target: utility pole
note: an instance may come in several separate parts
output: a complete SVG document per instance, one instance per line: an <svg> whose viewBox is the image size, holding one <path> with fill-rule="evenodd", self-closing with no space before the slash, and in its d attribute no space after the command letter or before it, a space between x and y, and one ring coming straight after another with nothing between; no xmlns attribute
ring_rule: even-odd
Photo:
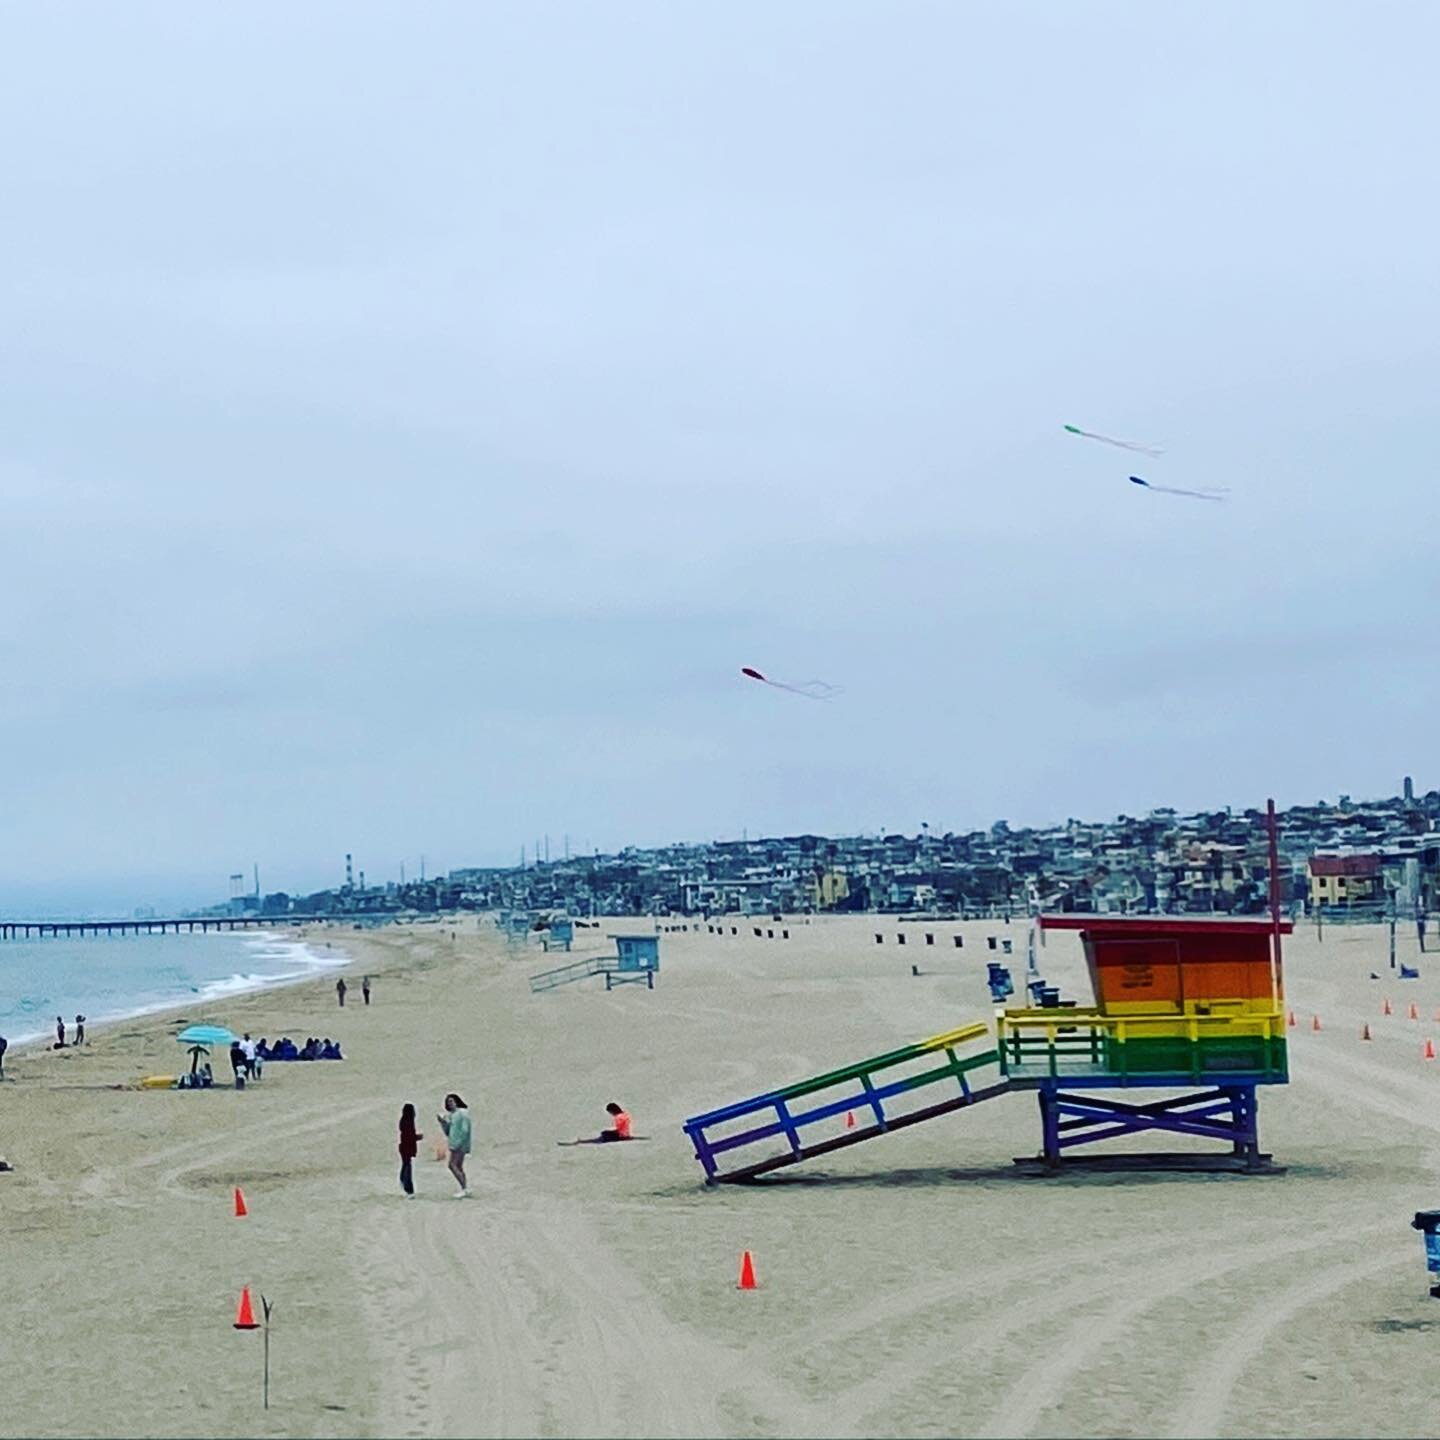
<svg viewBox="0 0 1440 1440"><path fill-rule="evenodd" d="M423 884L425 880L425 857L423 852L420 857L420 882Z"/></svg>

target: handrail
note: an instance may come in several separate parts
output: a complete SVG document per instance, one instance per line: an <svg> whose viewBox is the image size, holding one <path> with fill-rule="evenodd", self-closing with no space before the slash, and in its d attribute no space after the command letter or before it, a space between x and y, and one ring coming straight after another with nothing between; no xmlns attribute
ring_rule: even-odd
<svg viewBox="0 0 1440 1440"><path fill-rule="evenodd" d="M818 1154L970 1103L1004 1089L1004 1085L973 1091L967 1078L969 1071L998 1062L995 1048L961 1058L955 1048L990 1034L985 1022L972 1022L914 1044L687 1119L683 1126L710 1180L740 1178ZM910 1114L886 1115L885 1100L946 1080L958 1082L959 1092L953 1099ZM757 1161L725 1176L718 1175L717 1155L783 1135L791 1154ZM800 1129L856 1109L871 1112L873 1124L809 1146L801 1144ZM946 1054L946 1062L920 1072L877 1084L872 1077L899 1066L919 1060L938 1051ZM773 1117L742 1131L713 1138L705 1130L766 1111ZM790 1101L851 1084L838 1098L834 1096L807 1109L791 1110Z"/></svg>

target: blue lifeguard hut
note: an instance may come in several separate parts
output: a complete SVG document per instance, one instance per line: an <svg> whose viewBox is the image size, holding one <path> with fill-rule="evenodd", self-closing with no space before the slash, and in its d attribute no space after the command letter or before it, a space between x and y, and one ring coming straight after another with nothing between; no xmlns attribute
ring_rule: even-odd
<svg viewBox="0 0 1440 1440"><path fill-rule="evenodd" d="M553 949L563 949L566 953L571 950L573 938L573 923L568 917L550 920L547 932L543 939L543 949L547 952Z"/></svg>
<svg viewBox="0 0 1440 1440"><path fill-rule="evenodd" d="M659 936L654 934L644 935L615 935L617 954L614 970L606 970L606 989L611 989L615 984L644 983L653 990L654 979L659 967Z"/></svg>

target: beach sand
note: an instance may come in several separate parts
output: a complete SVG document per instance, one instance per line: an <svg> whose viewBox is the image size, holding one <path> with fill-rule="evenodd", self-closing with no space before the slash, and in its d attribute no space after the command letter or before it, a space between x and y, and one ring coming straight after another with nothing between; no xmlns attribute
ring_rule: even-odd
<svg viewBox="0 0 1440 1440"><path fill-rule="evenodd" d="M1422 957L1420 981L1392 980L1383 927L1302 929L1286 945L1293 1083L1261 1093L1262 1141L1288 1172L1259 1177L1181 1174L1025 1176L1011 1162L1040 1144L1034 1096L1017 1093L783 1172L784 1184L706 1189L679 1124L685 1117L989 1014L985 936L1010 936L1022 979L1026 923L911 924L872 917L787 922L792 939L727 934L665 933L657 988L585 982L532 996L525 977L566 958L508 946L493 926L470 917L451 925L319 934L356 957L343 1015L329 978L110 1027L82 1052L11 1054L0 1100L0 1250L0 1435L1334 1435L1423 1435L1435 1428L1425 1368L1440 1307L1430 1298L1412 1211L1440 1204L1440 1064L1421 1060L1424 1038L1440 1038L1440 958ZM347 1062L271 1066L258 1086L193 1093L108 1088L179 1067L175 1029L202 1018L259 1035L336 1035ZM476 1121L471 1200L461 1202L430 1149L443 1093L464 1095ZM271 1410L260 1409L261 1338L230 1328L242 1283L274 1301ZM404 1100L416 1103L424 1133L414 1202L399 1196L395 1124ZM611 1098L627 1106L649 1144L559 1149L555 1142L598 1131ZM1046 978L1089 1000L1077 937L1052 933L1040 959ZM613 950L610 922L577 932L576 955ZM754 1252L761 1288L736 1290L741 1250ZM251 1215L232 1217L232 1186L244 1187ZM376 976L374 1005L360 1005L359 977ZM1417 964L1413 931L1401 933L1401 960Z"/></svg>

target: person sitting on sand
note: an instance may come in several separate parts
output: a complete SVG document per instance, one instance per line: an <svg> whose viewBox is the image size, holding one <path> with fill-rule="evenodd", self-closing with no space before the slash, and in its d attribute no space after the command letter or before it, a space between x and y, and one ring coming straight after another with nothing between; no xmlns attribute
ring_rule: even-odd
<svg viewBox="0 0 1440 1440"><path fill-rule="evenodd" d="M463 1100L454 1092L446 1095L444 1102L445 1114L437 1114L437 1119L447 1137L449 1151L448 1168L459 1185L455 1198L469 1198L469 1193L465 1167L465 1157L470 1152L472 1135L471 1118Z"/></svg>
<svg viewBox="0 0 1440 1440"><path fill-rule="evenodd" d="M636 1139L632 1132L632 1123L630 1115L616 1102L610 1102L605 1107L607 1112L612 1118L612 1128L604 1129L593 1137L582 1137L571 1143L575 1145L609 1143Z"/></svg>

